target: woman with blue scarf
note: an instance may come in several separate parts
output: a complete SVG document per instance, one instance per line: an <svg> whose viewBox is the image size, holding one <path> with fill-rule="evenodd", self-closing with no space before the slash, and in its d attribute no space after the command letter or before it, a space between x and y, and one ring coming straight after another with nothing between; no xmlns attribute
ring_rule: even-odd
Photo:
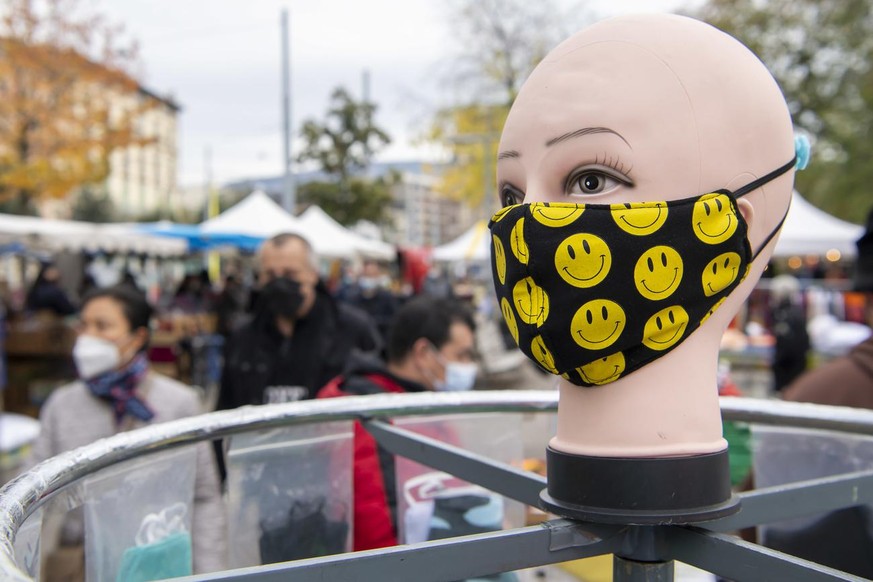
<svg viewBox="0 0 873 582"><path fill-rule="evenodd" d="M146 354L150 333L151 306L140 292L127 285L93 290L83 299L77 340L72 353L80 379L55 390L40 411L41 433L33 448L32 464L39 461L127 430L195 415L203 412L199 397L193 389L150 370ZM225 539L225 519L213 454L207 444L198 445L192 528L193 570L198 573L224 570ZM66 520L62 528L60 544L68 548L82 546L83 524L80 512L74 512ZM71 567L68 562L62 569Z"/></svg>

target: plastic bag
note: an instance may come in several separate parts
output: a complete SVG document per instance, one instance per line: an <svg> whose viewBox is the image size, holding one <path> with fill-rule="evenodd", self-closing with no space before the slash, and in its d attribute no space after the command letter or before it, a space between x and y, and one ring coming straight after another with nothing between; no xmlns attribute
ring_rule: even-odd
<svg viewBox="0 0 873 582"><path fill-rule="evenodd" d="M84 553L84 516L83 512L84 488L81 481L67 487L55 494L38 509L42 513L39 543L39 570L40 578L46 580L83 580L85 576Z"/></svg>
<svg viewBox="0 0 873 582"><path fill-rule="evenodd" d="M521 503L505 498L482 487L468 483L444 472L435 470L399 456L396 460L397 491L402 492L398 497L398 522L401 543L411 543L498 530L504 527L519 527L524 525L524 507ZM523 458L522 427L522 415L513 413L472 415L466 414L436 417L413 417L394 420L397 426L465 449L500 462L520 464Z"/></svg>
<svg viewBox="0 0 873 582"><path fill-rule="evenodd" d="M135 539L136 546L126 549L123 553L116 582L143 582L190 575L192 562L191 537L186 527L185 520L188 508L184 503L178 502L157 513L148 514L143 520Z"/></svg>
<svg viewBox="0 0 873 582"><path fill-rule="evenodd" d="M753 425L754 469L756 487L761 488L873 468L873 437L825 431ZM873 506L860 505L825 513L759 526L759 540L768 547L794 555L866 578L873 578L873 555L869 552L873 541Z"/></svg>
<svg viewBox="0 0 873 582"><path fill-rule="evenodd" d="M135 459L97 473L85 481L85 556L87 580L91 582L140 581L161 579L171 576L192 574L191 523L196 465L196 449L192 446Z"/></svg>
<svg viewBox="0 0 873 582"><path fill-rule="evenodd" d="M15 538L13 549L16 563L19 567L32 578L36 580L40 580L40 566L41 554L40 541L43 522L43 508L40 507L26 519L19 529Z"/></svg>
<svg viewBox="0 0 873 582"><path fill-rule="evenodd" d="M352 513L352 458L353 434L351 421L341 421L297 426L232 436L227 456L228 486L229 567L244 567L351 551Z"/></svg>

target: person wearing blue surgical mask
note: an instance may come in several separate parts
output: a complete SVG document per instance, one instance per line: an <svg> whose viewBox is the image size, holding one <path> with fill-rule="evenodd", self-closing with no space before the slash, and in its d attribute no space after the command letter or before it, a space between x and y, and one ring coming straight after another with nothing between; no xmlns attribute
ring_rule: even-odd
<svg viewBox="0 0 873 582"><path fill-rule="evenodd" d="M473 389L477 371L475 341L475 324L472 313L462 304L454 300L420 295L403 305L394 316L388 333L387 364L373 358L352 357L345 372L334 379L318 392L318 398L432 391L462 391ZM356 422L355 433L354 481L354 551L391 546L398 544L398 531L395 519L397 507L393 456L381 450L367 431Z"/></svg>

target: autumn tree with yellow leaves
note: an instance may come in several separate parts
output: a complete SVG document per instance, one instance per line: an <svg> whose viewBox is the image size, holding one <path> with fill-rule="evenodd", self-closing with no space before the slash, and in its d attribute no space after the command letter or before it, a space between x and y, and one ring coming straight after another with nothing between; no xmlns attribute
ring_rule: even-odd
<svg viewBox="0 0 873 582"><path fill-rule="evenodd" d="M139 97L139 86L129 71L136 65L135 45L121 42L122 29L107 23L101 15L87 12L79 0L7 0L0 24L0 201L25 208L42 199L64 197L81 187L101 183L109 173L109 155L114 149L145 142L136 135L135 118L149 104Z"/></svg>
<svg viewBox="0 0 873 582"><path fill-rule="evenodd" d="M524 80L544 56L589 15L578 11L569 16L554 0L455 0L448 4L447 22L457 51L447 63L450 67L446 85L455 97L449 105L441 108L436 114L427 135L429 141L440 143L450 152L451 158L448 168L442 173L439 187L443 195L481 209L484 217L498 204L494 193L495 167L499 138L508 112Z"/></svg>

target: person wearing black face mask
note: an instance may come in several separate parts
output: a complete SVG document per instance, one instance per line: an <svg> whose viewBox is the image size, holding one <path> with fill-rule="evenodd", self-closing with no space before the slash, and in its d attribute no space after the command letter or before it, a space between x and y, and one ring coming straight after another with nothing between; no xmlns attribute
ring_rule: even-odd
<svg viewBox="0 0 873 582"><path fill-rule="evenodd" d="M315 259L310 244L303 238L294 234L281 234L265 242L259 251L261 287L255 302L252 320L229 338L225 350L225 361L217 409L232 409L243 405L277 403L312 398L318 389L339 373L352 352L378 353L381 347L376 327L366 314L357 309L334 301L319 278Z"/></svg>

